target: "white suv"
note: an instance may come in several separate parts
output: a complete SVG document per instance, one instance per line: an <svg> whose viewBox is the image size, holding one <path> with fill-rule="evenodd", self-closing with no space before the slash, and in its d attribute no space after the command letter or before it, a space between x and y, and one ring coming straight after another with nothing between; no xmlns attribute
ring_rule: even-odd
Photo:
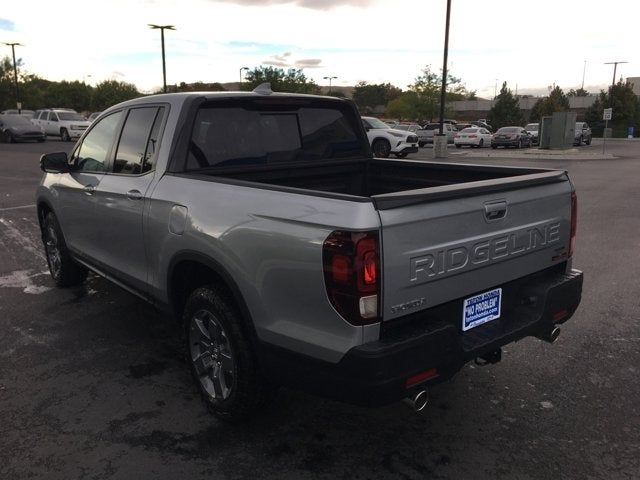
<svg viewBox="0 0 640 480"><path fill-rule="evenodd" d="M39 126L44 130L46 135L53 136L60 136L62 141L69 141L78 139L90 124L87 120L75 111L70 109L46 109L37 111L31 120L35 125Z"/></svg>
<svg viewBox="0 0 640 480"><path fill-rule="evenodd" d="M392 153L398 158L404 158L410 153L414 153L418 152L418 138L416 134L410 131L393 129L389 125L374 117L362 117L362 121L370 143L374 157L382 158L386 158Z"/></svg>

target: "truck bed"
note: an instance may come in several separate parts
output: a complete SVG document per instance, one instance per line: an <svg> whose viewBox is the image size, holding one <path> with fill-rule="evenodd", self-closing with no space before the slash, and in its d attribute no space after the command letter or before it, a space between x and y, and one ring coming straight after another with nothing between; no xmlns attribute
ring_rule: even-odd
<svg viewBox="0 0 640 480"><path fill-rule="evenodd" d="M205 175L214 180L250 185L261 184L265 186L281 187L313 193L334 194L373 200L377 208L382 210L419 203L429 199L442 199L477 193L486 193L544 183L550 183L567 180L566 172L558 170L432 162L405 160L393 160L376 159L367 161L363 160L327 162L304 165L276 165L234 168L230 169L222 167L198 171L198 176Z"/></svg>

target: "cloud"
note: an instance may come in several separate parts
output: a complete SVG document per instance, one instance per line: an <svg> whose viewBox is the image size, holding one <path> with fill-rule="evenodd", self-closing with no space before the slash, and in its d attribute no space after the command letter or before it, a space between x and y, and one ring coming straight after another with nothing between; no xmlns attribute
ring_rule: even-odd
<svg viewBox="0 0 640 480"><path fill-rule="evenodd" d="M294 59L292 56L292 52L288 51L281 54L276 54L261 62L262 64L285 68L287 67L304 68L321 68L322 59L316 58L312 58Z"/></svg>
<svg viewBox="0 0 640 480"><path fill-rule="evenodd" d="M14 22L11 21L3 18L0 18L0 30L10 31L14 31L15 30L15 26Z"/></svg>
<svg viewBox="0 0 640 480"><path fill-rule="evenodd" d="M320 68L321 66L322 61L321 59L313 58L309 58L307 59L300 59L296 61L295 61L294 65L299 68Z"/></svg>
<svg viewBox="0 0 640 480"><path fill-rule="evenodd" d="M232 3L244 6L258 6L281 5L293 4L300 7L317 10L329 10L335 8L344 6L359 7L366 7L373 4L378 0L216 0L225 3Z"/></svg>

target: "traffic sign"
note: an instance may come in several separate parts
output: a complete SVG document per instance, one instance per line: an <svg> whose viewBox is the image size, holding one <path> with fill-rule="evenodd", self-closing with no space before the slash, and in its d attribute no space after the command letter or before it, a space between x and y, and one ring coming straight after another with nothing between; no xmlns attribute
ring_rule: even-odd
<svg viewBox="0 0 640 480"><path fill-rule="evenodd" d="M603 116L603 120L607 120L607 121L612 119L612 108L607 108L609 109L604 109Z"/></svg>

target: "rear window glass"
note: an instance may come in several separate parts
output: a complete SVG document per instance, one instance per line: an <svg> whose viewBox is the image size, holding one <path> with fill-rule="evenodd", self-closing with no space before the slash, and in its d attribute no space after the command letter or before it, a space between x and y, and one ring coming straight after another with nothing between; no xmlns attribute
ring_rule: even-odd
<svg viewBox="0 0 640 480"><path fill-rule="evenodd" d="M316 107L284 108L270 109L268 105L256 105L248 103L241 106L212 106L201 108L197 113L191 138L187 163L187 171L211 167L227 167L358 157L364 156L365 152L354 127L347 116L339 108Z"/></svg>
<svg viewBox="0 0 640 480"><path fill-rule="evenodd" d="M465 128L460 132L463 133L477 133L478 131L478 129L476 128Z"/></svg>
<svg viewBox="0 0 640 480"><path fill-rule="evenodd" d="M498 133L519 133L521 130L521 128L519 127L503 127L498 130Z"/></svg>

